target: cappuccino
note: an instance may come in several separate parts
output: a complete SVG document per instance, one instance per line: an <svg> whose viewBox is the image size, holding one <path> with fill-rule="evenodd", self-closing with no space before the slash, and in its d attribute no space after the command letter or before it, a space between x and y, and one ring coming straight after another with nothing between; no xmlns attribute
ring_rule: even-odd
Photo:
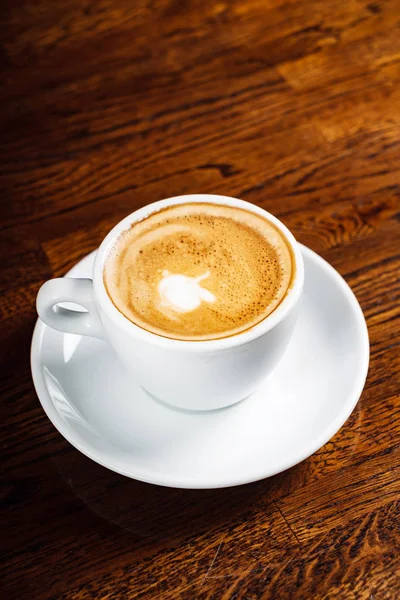
<svg viewBox="0 0 400 600"><path fill-rule="evenodd" d="M108 295L117 309L134 324L152 333L177 340L196 341L220 339L239 334L258 324L274 311L286 296L294 277L294 261L289 243L277 227L265 217L242 208L217 204L195 202L170 206L152 214L141 221L133 223L130 229L121 234L109 251L104 267L103 278Z"/></svg>

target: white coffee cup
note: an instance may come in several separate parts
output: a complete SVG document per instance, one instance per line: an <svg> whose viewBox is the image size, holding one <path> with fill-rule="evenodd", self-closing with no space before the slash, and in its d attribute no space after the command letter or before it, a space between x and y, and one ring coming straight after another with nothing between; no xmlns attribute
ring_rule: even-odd
<svg viewBox="0 0 400 600"><path fill-rule="evenodd" d="M284 353L294 329L299 299L303 288L304 272L303 260L299 247L292 234L279 220L259 207L238 199L214 195L197 194L171 198L145 206L131 214L114 227L102 242L96 256L92 279L60 278L47 281L40 289L37 299L37 308L40 318L49 326L63 332L91 336L108 341L125 367L150 394L173 406L190 410L210 410L229 406L249 396L278 363ZM290 288L280 305L264 320L250 329L227 338L207 341L185 341L169 339L144 330L130 321L118 311L108 295L103 282L103 268L108 252L118 236L135 222L143 219L154 212L172 204L203 202L239 207L267 218L283 233L291 248L294 261L295 275ZM74 302L89 311L84 313L65 309L56 305L64 302Z"/></svg>

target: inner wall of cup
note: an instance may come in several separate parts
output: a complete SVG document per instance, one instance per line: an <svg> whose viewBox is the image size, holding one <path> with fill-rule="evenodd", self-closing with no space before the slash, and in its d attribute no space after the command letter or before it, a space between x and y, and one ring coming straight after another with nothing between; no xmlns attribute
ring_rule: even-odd
<svg viewBox="0 0 400 600"><path fill-rule="evenodd" d="M178 204L195 203L206 203L227 205L241 208L262 216L273 224L279 230L286 240L294 261L295 271L297 271L298 254L296 247L297 243L293 236L286 226L276 217L267 211L249 202L231 197L208 194L192 194L188 195L174 197L152 203L145 206L130 214L117 224L109 233L103 241L99 249L100 252L105 241L110 237L110 239L107 244L107 250L102 259L102 267L104 267L105 258L118 237L125 231L129 230L134 223L141 221L164 208Z"/></svg>

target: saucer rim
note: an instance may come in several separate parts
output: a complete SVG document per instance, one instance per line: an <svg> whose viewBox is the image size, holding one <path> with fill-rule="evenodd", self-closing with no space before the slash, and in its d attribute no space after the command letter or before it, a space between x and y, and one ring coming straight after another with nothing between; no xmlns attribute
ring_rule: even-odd
<svg viewBox="0 0 400 600"><path fill-rule="evenodd" d="M73 430L62 420L54 406L42 376L40 359L42 342L47 326L38 318L35 325L32 338L30 356L32 377L36 393L46 415L57 430L69 443L83 454L102 466L120 474L139 481L160 486L184 489L214 489L238 486L262 480L284 471L298 464L313 454L325 445L343 426L353 411L363 391L369 368L369 341L368 330L364 315L355 294L347 283L334 267L318 254L302 244L299 244L302 254L306 255L330 276L341 289L347 299L356 321L360 346L359 359L360 366L355 377L352 388L347 394L348 398L342 409L324 430L316 437L312 439L296 457L274 465L272 469L267 464L265 470L256 476L246 477L246 471L242 472L242 476L230 477L219 482L187 478L168 476L152 471L135 472L135 468L127 470L119 466L117 461L107 461L102 452L94 449L89 445L82 443ZM65 278L83 261L96 254L96 249L81 259L66 273Z"/></svg>

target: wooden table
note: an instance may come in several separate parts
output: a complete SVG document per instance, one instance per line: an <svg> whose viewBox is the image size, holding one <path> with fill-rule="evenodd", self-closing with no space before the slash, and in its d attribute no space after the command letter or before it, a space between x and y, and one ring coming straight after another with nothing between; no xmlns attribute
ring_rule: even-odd
<svg viewBox="0 0 400 600"><path fill-rule="evenodd" d="M8 1L2 4L1 179L1 427L3 520L1 530L4 572L1 577L5 600L168 599L252 600L257 599L400 599L400 477L399 332L400 62L400 1L305 0L66 0ZM160 198L199 191L232 195L263 206L283 220L301 241L330 261L353 287L368 320L372 358L367 385L356 409L340 432L315 455L278 476L246 486L209 492L166 489L130 480L104 469L74 450L55 430L41 408L31 383L29 349L35 318L35 295L45 279L63 274L98 245L106 232L128 212Z"/></svg>

